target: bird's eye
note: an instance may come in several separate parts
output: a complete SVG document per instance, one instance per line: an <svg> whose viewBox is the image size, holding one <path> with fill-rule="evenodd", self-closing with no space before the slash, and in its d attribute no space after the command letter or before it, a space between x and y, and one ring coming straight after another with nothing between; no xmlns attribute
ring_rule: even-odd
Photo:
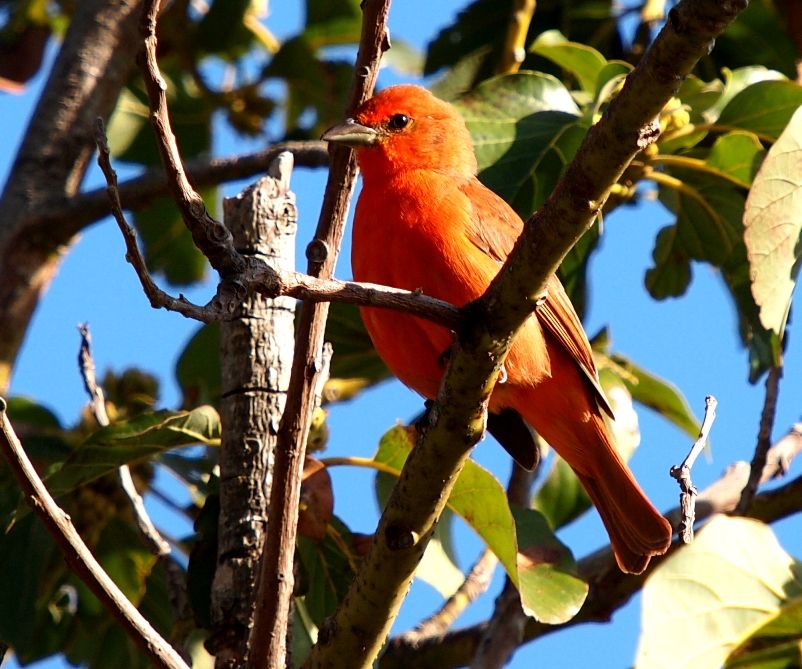
<svg viewBox="0 0 802 669"><path fill-rule="evenodd" d="M407 115L403 114L396 114L391 116L388 122L389 129L395 131L399 131L403 129L408 126L411 120Z"/></svg>

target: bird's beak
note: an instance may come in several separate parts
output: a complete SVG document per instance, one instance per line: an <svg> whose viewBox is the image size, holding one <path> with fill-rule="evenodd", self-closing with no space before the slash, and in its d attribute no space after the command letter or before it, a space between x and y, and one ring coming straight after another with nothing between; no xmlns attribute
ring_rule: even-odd
<svg viewBox="0 0 802 669"><path fill-rule="evenodd" d="M378 141L378 133L374 129L360 124L349 117L344 123L333 127L328 130L322 135L321 139L328 142L332 142L353 148L361 148L373 145Z"/></svg>

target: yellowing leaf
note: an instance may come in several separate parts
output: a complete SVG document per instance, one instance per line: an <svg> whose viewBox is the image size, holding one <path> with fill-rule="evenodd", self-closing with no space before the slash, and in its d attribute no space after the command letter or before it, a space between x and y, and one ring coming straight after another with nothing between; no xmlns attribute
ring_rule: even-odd
<svg viewBox="0 0 802 669"><path fill-rule="evenodd" d="M643 591L643 630L636 661L636 669L718 669L732 653L759 628L782 615L786 607L794 605L802 595L802 565L784 551L768 526L753 520L720 516L713 519L699 534L694 543L678 551L666 560L647 581Z"/></svg>
<svg viewBox="0 0 802 669"><path fill-rule="evenodd" d="M799 268L799 261L802 250L800 235L802 231L802 107L795 113L777 141L770 150L755 179L747 200L744 213L745 240L750 268L752 292L760 311L760 320L764 327L782 337Z"/></svg>

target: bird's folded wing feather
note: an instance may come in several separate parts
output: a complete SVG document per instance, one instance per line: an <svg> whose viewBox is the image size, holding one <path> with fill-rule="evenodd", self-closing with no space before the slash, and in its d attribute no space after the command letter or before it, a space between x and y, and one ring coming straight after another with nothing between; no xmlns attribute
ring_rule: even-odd
<svg viewBox="0 0 802 669"><path fill-rule="evenodd" d="M522 220L506 202L474 178L459 189L467 196L472 206L472 213L466 232L470 241L484 253L493 258L501 265L510 253L523 228ZM536 315L541 324L569 354L589 381L594 390L598 404L612 418L613 413L601 387L593 355L582 325L562 285L556 275L548 279L545 301L536 308Z"/></svg>

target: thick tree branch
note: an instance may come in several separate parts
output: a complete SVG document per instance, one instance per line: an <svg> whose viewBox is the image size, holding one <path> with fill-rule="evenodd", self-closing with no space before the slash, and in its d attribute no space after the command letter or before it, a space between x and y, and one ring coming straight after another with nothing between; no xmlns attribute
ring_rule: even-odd
<svg viewBox="0 0 802 669"><path fill-rule="evenodd" d="M55 273L63 253L76 231L67 228L41 224L32 219L38 211L51 208L77 192L94 147L93 124L96 117L108 118L128 76L136 49L136 21L140 5L139 0L83 0L77 3L59 54L34 112L0 200L0 320L3 324L3 336L0 340L0 388L6 387L20 344L39 299Z"/></svg>
<svg viewBox="0 0 802 669"><path fill-rule="evenodd" d="M608 621L615 611L624 606L642 586L647 576L666 556L653 558L646 572L640 575L625 575L617 569L612 551L608 546L578 561L578 574L591 585L588 598L577 616L563 625L553 626L528 621L524 634L524 642L532 641L542 636L584 623ZM403 635L392 640L378 665L382 669L401 669L412 666L421 669L449 669L466 666L470 663L487 628L487 623L482 623L432 639L423 639L414 644L407 642ZM728 468L722 477L699 494L697 501L697 521L701 521L715 514L735 512L750 471L747 462L738 462ZM747 515L767 523L773 522L802 511L802 476L778 488L757 495ZM773 479L785 472L794 458L802 452L802 424L797 424L769 450L761 482ZM666 514L675 529L679 528L683 510L677 506ZM681 539L676 539L667 555L684 545Z"/></svg>
<svg viewBox="0 0 802 669"><path fill-rule="evenodd" d="M0 398L0 447L32 508L41 519L61 550L68 565L118 621L135 644L143 650L154 666L169 669L189 669L181 657L158 633L125 596L98 563L75 529L68 515L59 508L37 474L16 436L6 413L6 402Z"/></svg>
<svg viewBox="0 0 802 669"><path fill-rule="evenodd" d="M271 527L267 537L262 574L270 578L262 584L263 601L258 616L276 620L287 619L294 584L293 561L301 480L306 444L323 366L322 354L328 303L303 303L298 321L292 374L285 410L278 437L273 485L270 501ZM315 238L307 248L308 274L314 277L330 278L333 274L344 232L346 217L357 174L356 160L351 150L335 147L331 152L331 164ZM364 0L362 4L363 18L359 50L355 66L355 77L349 100L347 112L352 112L372 94L382 54L389 46L389 36L386 28L390 0ZM250 666L274 668L285 666L286 638L283 633L271 633L264 657L250 657Z"/></svg>
<svg viewBox="0 0 802 669"><path fill-rule="evenodd" d="M324 142L318 141L283 142L261 151L248 154L218 158L198 158L184 164L187 177L195 187L200 188L246 178L265 173L272 162L281 152L288 151L293 154L296 166L313 167L323 167L328 165L328 153ZM106 188L99 188L48 203L30 214L27 224L43 227L59 227L71 236L107 216L110 212ZM122 209L130 211L140 210L157 198L170 195L170 188L162 166L148 170L118 185L119 197Z"/></svg>
<svg viewBox="0 0 802 669"><path fill-rule="evenodd" d="M528 220L512 254L484 297L468 311L464 332L460 332L436 403L429 413L430 422L409 457L384 512L370 550L342 604L321 634L307 665L311 667L334 667L338 658L348 657L352 667L369 667L380 650L454 482L471 449L484 432L486 404L515 331L531 315L550 275L554 273L568 250L592 224L613 186L636 153L656 139L659 128L654 120L701 56L708 52L714 39L744 7L747 1L683 0L672 11L664 28L600 121L590 129L576 156L545 205Z"/></svg>

